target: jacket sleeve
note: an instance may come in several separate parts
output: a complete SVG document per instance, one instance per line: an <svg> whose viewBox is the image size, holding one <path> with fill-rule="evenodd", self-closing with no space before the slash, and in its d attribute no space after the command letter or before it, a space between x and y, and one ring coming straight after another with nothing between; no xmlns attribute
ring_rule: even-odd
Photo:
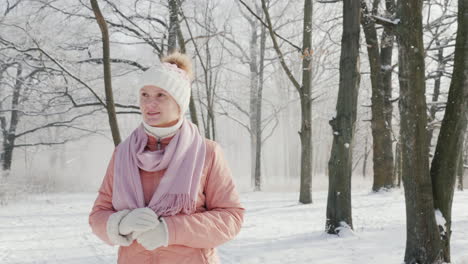
<svg viewBox="0 0 468 264"><path fill-rule="evenodd" d="M110 216L117 211L113 208L112 201L112 188L113 184L114 164L115 150L114 152L108 166L105 176L98 192L98 195L95 201L91 212L89 216L89 224L94 234L96 234L99 238L105 242L110 245L116 245L109 238L107 232L107 222Z"/></svg>
<svg viewBox="0 0 468 264"><path fill-rule="evenodd" d="M230 169L218 144L214 142L214 148L210 167L208 171L205 188L205 203L207 211L187 215L181 214L164 218L167 225L169 236L169 245L173 244L182 245L195 248L214 248L234 238L239 232L243 222L244 210L240 203L239 196L235 188Z"/></svg>

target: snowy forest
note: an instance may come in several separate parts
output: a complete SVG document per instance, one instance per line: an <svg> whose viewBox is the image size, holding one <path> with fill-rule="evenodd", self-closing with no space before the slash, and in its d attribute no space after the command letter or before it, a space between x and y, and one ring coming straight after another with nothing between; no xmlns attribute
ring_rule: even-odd
<svg viewBox="0 0 468 264"><path fill-rule="evenodd" d="M222 263L381 263L430 264L445 263L468 264L468 0L182 0L0 0L0 263L116 263L117 248L105 244L93 235L88 224L88 216L114 150L142 121L136 90L140 76L162 56L178 51L191 57L194 72L187 118L197 125L201 134L222 146L245 211L244 223L238 236L217 248Z"/></svg>

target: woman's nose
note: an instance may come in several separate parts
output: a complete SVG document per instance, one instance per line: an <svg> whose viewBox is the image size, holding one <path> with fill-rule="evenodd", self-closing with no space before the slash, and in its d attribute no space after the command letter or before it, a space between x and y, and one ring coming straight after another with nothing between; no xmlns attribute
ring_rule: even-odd
<svg viewBox="0 0 468 264"><path fill-rule="evenodd" d="M148 106L153 107L158 106L159 103L157 99L153 98L149 98L147 102L146 103Z"/></svg>

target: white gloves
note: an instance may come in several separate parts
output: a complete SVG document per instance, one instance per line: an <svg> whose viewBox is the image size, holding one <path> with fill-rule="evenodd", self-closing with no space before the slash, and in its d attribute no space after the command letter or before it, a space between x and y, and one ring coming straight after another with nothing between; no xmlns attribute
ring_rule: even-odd
<svg viewBox="0 0 468 264"><path fill-rule="evenodd" d="M124 236L119 233L119 225L120 221L131 211L126 209L112 214L108 219L106 227L107 231L107 234L109 239L112 244L122 246L128 246L132 243L133 239L129 238L131 237Z"/></svg>
<svg viewBox="0 0 468 264"><path fill-rule="evenodd" d="M110 215L106 226L108 238L112 244L122 246L127 246L131 245L135 237L131 232L137 232L141 233L149 230L155 227L160 223L157 216L154 211L148 208L138 208L131 211L127 209L119 211Z"/></svg>
<svg viewBox="0 0 468 264"><path fill-rule="evenodd" d="M168 231L166 223L162 217L160 221L154 211L146 207L144 208L138 208L131 211L127 209L116 212L109 217L107 224L107 232L109 239L113 244L121 246L130 246L135 238L146 250L153 250L160 247L168 245Z"/></svg>
<svg viewBox="0 0 468 264"><path fill-rule="evenodd" d="M148 231L139 233L140 232L137 232L133 233L133 237L136 237L138 243L140 243L145 249L149 250L153 250L160 247L164 246L168 246L168 232L166 223L162 217L161 219L161 223L154 228Z"/></svg>
<svg viewBox="0 0 468 264"><path fill-rule="evenodd" d="M122 235L127 235L133 232L137 232L146 231L154 228L160 223L158 217L154 211L149 208L146 207L142 208L138 208L133 210L121 219L119 226L119 233Z"/></svg>

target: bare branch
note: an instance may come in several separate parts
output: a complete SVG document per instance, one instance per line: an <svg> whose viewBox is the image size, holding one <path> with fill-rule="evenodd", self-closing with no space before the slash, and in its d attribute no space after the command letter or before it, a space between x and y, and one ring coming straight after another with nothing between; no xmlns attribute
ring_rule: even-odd
<svg viewBox="0 0 468 264"><path fill-rule="evenodd" d="M82 118L80 117L88 116L96 112L102 110L100 109L96 109L92 111L91 112L79 115L76 116L69 120L65 121L59 121L46 124L40 127L36 127L36 128L24 131L21 133L15 135L15 138L18 138L27 134L29 134L42 129L50 127L62 126L62 125L71 123L77 119Z"/></svg>
<svg viewBox="0 0 468 264"><path fill-rule="evenodd" d="M16 144L15 143L14 148L21 147L28 147L44 145L49 145L47 146L54 145L61 145L71 141L71 140L68 140L68 139L61 142L48 142L50 143L43 142L39 143L23 144Z"/></svg>
<svg viewBox="0 0 468 264"><path fill-rule="evenodd" d="M110 62L115 63L121 63L136 67L142 70L142 71L146 71L149 67L145 67L138 63L138 62L125 59L110 59ZM93 59L89 59L77 61L77 63L90 63L103 64L103 58L91 58Z"/></svg>
<svg viewBox="0 0 468 264"><path fill-rule="evenodd" d="M375 19L375 23L378 24L391 28L393 28L397 25L398 25L400 21L401 20L397 19L392 20L381 16L373 15L371 16Z"/></svg>
<svg viewBox="0 0 468 264"><path fill-rule="evenodd" d="M47 52L41 48L35 39L31 38L34 43L35 43L36 47L37 48L30 48L22 49L18 47L17 47L11 42L0 37L0 41L7 43L8 47L20 52L34 51L38 51L45 55L48 58L63 71L68 75L88 89L94 96L99 102L102 106L105 106L105 104L91 87L70 71L57 60L54 58ZM21 30L24 30L19 27Z"/></svg>
<svg viewBox="0 0 468 264"><path fill-rule="evenodd" d="M318 3L329 4L329 3L333 3L342 2L342 0L317 0Z"/></svg>
<svg viewBox="0 0 468 264"><path fill-rule="evenodd" d="M264 12L266 20L268 24L268 30L274 46L274 48L279 58L280 62L281 65L286 73L286 74L297 90L300 95L302 93L301 88L301 86L297 80L296 80L291 71L286 64L283 53L280 49L275 36L273 33L272 24L270 17L269 12L266 6L265 0L262 0L262 8Z"/></svg>
<svg viewBox="0 0 468 264"><path fill-rule="evenodd" d="M7 16L9 12L10 12L22 2L24 0L18 0L13 4L11 6L9 1L7 1L7 5L6 9L4 13L4 16Z"/></svg>
<svg viewBox="0 0 468 264"><path fill-rule="evenodd" d="M147 34L138 24L133 21L119 10L115 4L108 0L105 0L108 4L112 6L113 8L118 14L141 32L143 32L146 34ZM155 48L158 53L162 53L162 49L158 46L158 44L154 42L151 38L146 37L142 36L144 35L138 34L142 37L154 48ZM162 24L165 25L165 23ZM166 27L167 29L167 24Z"/></svg>
<svg viewBox="0 0 468 264"><path fill-rule="evenodd" d="M269 28L271 25L270 26L265 23L243 0L238 0L248 11L262 23L262 25L266 27L267 28ZM280 35L274 31L272 29L273 34L287 43L293 47L299 52L301 52L301 48L284 38Z"/></svg>
<svg viewBox="0 0 468 264"><path fill-rule="evenodd" d="M270 138L273 134L277 127L279 123L279 121L276 115L275 117L275 124L271 129L269 134L263 139L262 140L262 144L264 144L268 138ZM262 130L263 132L263 129Z"/></svg>
<svg viewBox="0 0 468 264"><path fill-rule="evenodd" d="M235 102L234 101L225 99L218 96L216 97L221 101L227 102L228 103L232 105L242 113L248 117L250 116L248 112L241 107L240 105Z"/></svg>
<svg viewBox="0 0 468 264"><path fill-rule="evenodd" d="M141 112L133 111L117 111L116 114L137 114L137 115L141 114Z"/></svg>

